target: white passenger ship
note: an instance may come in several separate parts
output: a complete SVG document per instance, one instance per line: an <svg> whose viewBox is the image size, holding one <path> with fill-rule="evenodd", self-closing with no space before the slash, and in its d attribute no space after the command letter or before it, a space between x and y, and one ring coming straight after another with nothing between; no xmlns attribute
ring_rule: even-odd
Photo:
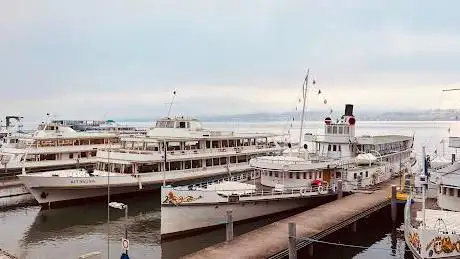
<svg viewBox="0 0 460 259"><path fill-rule="evenodd" d="M342 180L342 191L348 191L369 187L388 180L394 175L408 171L415 161L411 156L413 144L413 136L392 135L355 137L355 130L356 120L353 114L353 105L347 104L345 110L345 114L335 123L329 117L325 119L324 133L320 135L305 134L304 139L305 143L302 148L293 148L286 150L282 156L263 156L251 159L250 164L254 170L253 176L260 177L260 182L256 184L243 184L232 181L219 183L204 187L162 187L161 233L162 237L166 237L220 225L224 221L227 210L232 210L234 221L240 221L295 209L311 204L312 199L336 194L338 180ZM313 151L309 152L307 143L311 143ZM306 86L304 92L304 103L306 98ZM301 135L303 132L303 119L301 125Z"/></svg>
<svg viewBox="0 0 460 259"><path fill-rule="evenodd" d="M456 258L460 258L460 161L455 161L454 156L451 162L442 166L437 166L433 167L430 162L429 156L425 156L424 170L420 174L416 175L415 188L410 195L405 207L405 217L404 230L406 243L412 252L414 257L418 259L435 258L451 259ZM451 136L449 139L449 147L457 149L460 148L460 137Z"/></svg>
<svg viewBox="0 0 460 259"><path fill-rule="evenodd" d="M2 145L0 148L0 158L3 174L8 173L16 173L24 169L25 172L34 172L46 170L51 170L90 166L96 165L96 152L97 148L120 147L118 135L111 133L99 133L77 132L69 127L54 123L42 123L34 133L30 134L22 132L11 132L2 139Z"/></svg>
<svg viewBox="0 0 460 259"><path fill-rule="evenodd" d="M265 133L238 133L231 131L216 131L204 129L198 119L178 117L174 118L165 118L158 120L155 127L147 132L147 136L121 137L121 149L115 151L102 149L97 152L98 163L95 170L65 170L18 176L40 204L49 205L60 202L98 197L107 195L107 186L110 185L110 194L122 194L157 189L164 183L172 183L180 181L193 180L231 173L243 172L250 169L249 162L251 157L270 154L283 151L274 140L278 135Z"/></svg>

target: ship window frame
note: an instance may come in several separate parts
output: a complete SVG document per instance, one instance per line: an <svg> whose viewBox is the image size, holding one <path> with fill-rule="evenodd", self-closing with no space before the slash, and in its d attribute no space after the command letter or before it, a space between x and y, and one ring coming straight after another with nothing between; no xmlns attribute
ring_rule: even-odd
<svg viewBox="0 0 460 259"><path fill-rule="evenodd" d="M460 197L460 189L457 189L457 197Z"/></svg>
<svg viewBox="0 0 460 259"><path fill-rule="evenodd" d="M343 128L345 127L341 126L339 127L338 128L338 134L342 135L344 131Z"/></svg>
<svg viewBox="0 0 460 259"><path fill-rule="evenodd" d="M449 196L454 196L454 189L453 188L449 188Z"/></svg>
<svg viewBox="0 0 460 259"><path fill-rule="evenodd" d="M443 195L446 195L447 193L447 187L442 187L443 189Z"/></svg>
<svg viewBox="0 0 460 259"><path fill-rule="evenodd" d="M296 175L296 179L300 179L300 172L297 172Z"/></svg>
<svg viewBox="0 0 460 259"><path fill-rule="evenodd" d="M292 179L293 179L293 172L289 172L289 178Z"/></svg>

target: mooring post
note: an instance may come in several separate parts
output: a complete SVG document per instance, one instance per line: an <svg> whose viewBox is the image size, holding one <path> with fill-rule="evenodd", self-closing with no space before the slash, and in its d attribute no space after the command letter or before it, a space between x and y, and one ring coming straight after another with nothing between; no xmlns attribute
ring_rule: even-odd
<svg viewBox="0 0 460 259"><path fill-rule="evenodd" d="M232 240L233 240L233 226L232 211L230 210L228 210L226 216L226 221L227 219L226 226L226 241L228 242Z"/></svg>
<svg viewBox="0 0 460 259"><path fill-rule="evenodd" d="M342 180L338 180L337 183L337 199L341 199L343 196L343 190L342 192L343 185Z"/></svg>
<svg viewBox="0 0 460 259"><path fill-rule="evenodd" d="M393 222L396 222L397 212L397 208L396 191L396 185L392 185L391 188L392 191L391 196L391 217Z"/></svg>
<svg viewBox="0 0 460 259"><path fill-rule="evenodd" d="M294 222L290 222L289 224L288 222L288 245L289 259L295 259L297 258L296 243L296 225Z"/></svg>

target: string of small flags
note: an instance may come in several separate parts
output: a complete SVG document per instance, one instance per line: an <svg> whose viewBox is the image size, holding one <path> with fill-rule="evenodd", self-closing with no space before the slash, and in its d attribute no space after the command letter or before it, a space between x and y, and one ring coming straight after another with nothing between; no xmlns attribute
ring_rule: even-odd
<svg viewBox="0 0 460 259"><path fill-rule="evenodd" d="M317 93L317 96L319 96L323 98L323 104L328 106L329 114L330 116L333 112L333 109L331 105L328 103L328 99L320 89L316 87L316 79L312 79L312 83L309 87L309 90L313 93ZM298 105L295 106L295 111L293 115L291 120L289 129L288 130L288 134L290 134L290 128L291 130L293 126L293 122L295 121L295 115L298 113L299 109ZM299 97L298 100L298 104L301 105L302 103L302 97Z"/></svg>
<svg viewBox="0 0 460 259"><path fill-rule="evenodd" d="M322 90L317 87L316 86L316 80L313 80L313 84L312 85L311 90L313 93L317 93L317 97L318 96L323 99L323 104L328 106L329 114L330 116L333 112L333 109L331 105L328 103L328 99L324 94Z"/></svg>

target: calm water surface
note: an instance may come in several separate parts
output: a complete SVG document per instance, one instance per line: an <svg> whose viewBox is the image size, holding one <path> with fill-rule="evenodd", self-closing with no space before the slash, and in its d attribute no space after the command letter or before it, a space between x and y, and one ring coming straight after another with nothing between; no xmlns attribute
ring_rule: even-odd
<svg viewBox="0 0 460 259"><path fill-rule="evenodd" d="M108 229L106 203L95 203L91 204L42 211L38 205L0 211L0 248L11 252L23 259L49 259L76 258L80 255L88 252L99 251L107 258L107 251L110 250L110 258L119 258L121 251L121 238L123 234L124 212L113 209L110 212L110 228ZM120 201L129 204L129 217L128 222L130 245L130 258L160 258L163 250L164 258L176 258L224 240L225 234L222 229L193 237L161 243L159 238L160 228L160 195L153 193L139 197L128 198ZM369 220L352 235L346 233L329 237L345 243L375 247L397 247L391 251L383 250L342 248L330 246L315 249L315 258L405 258L403 233L390 223L385 225L387 214L376 220ZM428 154L437 149L442 154L442 145L440 141L448 136L448 130L455 122L358 122L356 135L369 134L415 134L415 150L420 153L422 145L426 145ZM286 122L267 122L263 123L204 123L205 128L230 129L245 131L282 133L287 127ZM273 218L238 226L234 229L237 235L276 220ZM306 131L321 132L322 122L307 123ZM294 125L293 134L298 135L298 125ZM445 153L450 156L447 147ZM110 239L108 246L108 230ZM139 125L149 125L144 123Z"/></svg>

